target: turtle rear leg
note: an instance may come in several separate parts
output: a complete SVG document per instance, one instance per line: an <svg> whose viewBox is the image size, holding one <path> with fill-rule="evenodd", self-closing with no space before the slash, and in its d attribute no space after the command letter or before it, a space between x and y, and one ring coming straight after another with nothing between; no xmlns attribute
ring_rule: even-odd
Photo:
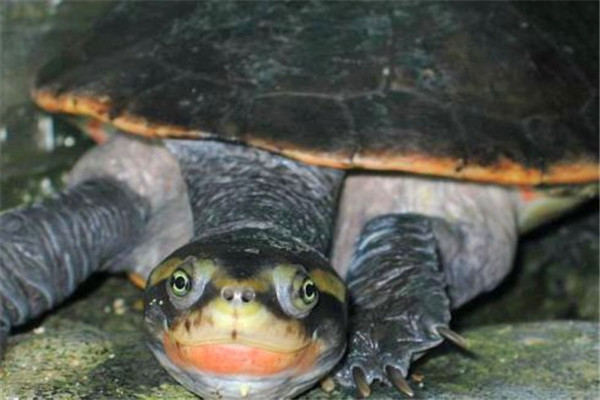
<svg viewBox="0 0 600 400"><path fill-rule="evenodd" d="M492 288L505 276L511 266L516 240L516 222L512 193L508 189L448 181L431 181L415 178L368 175L349 178L344 189L335 244L334 265L340 274L346 277L350 294L350 333L347 356L336 373L337 381L344 386L356 387L363 396L370 394L370 384L376 379L395 386L410 396L412 391L404 378L408 373L410 362L447 338L462 346L462 338L449 330L451 308L459 306L479 293Z"/></svg>

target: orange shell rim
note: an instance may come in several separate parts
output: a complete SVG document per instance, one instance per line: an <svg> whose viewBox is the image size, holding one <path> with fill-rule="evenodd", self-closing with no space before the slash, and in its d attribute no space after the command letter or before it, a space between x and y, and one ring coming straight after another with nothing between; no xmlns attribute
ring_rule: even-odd
<svg viewBox="0 0 600 400"><path fill-rule="evenodd" d="M461 166L462 161L448 157L438 158L421 154L409 154L387 157L379 155L353 155L346 157L326 152L317 152L296 147L290 143L280 142L271 142L255 138L250 138L241 142L266 150L281 154L308 164L341 169L358 169L405 172L499 184L516 185L567 184L582 184L600 181L600 169L598 163L591 161L568 164L561 164L550 167L546 172L532 168L528 168L508 159L503 159L489 167L474 165ZM112 125L116 128L129 133L147 137L193 139L215 139L214 135L198 130L147 120L141 117L125 113L114 117L108 117L113 104L107 99L66 94L55 96L51 91L43 90L33 90L32 95L37 105L48 112L65 113L91 117Z"/></svg>

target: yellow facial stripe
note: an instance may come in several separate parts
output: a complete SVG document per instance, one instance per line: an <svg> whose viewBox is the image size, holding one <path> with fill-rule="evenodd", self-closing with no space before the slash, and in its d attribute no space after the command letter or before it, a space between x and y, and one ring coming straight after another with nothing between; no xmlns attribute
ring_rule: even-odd
<svg viewBox="0 0 600 400"><path fill-rule="evenodd" d="M172 258L165 261L154 269L149 278L149 287L154 286L160 282L170 277L177 267L183 263L183 260L179 258Z"/></svg>
<svg viewBox="0 0 600 400"><path fill-rule="evenodd" d="M315 269L309 272L309 275L321 293L322 292L327 293L333 296L343 303L346 301L346 288L343 282L335 273L322 269ZM273 269L273 279L281 279L285 281L291 281L298 270L294 265L279 265Z"/></svg>
<svg viewBox="0 0 600 400"><path fill-rule="evenodd" d="M228 286L240 286L249 287L258 293L266 293L272 289L272 281L275 279L292 280L293 276L297 273L297 268L292 265L278 265L272 270L268 270L256 277L240 280L230 277L222 270L218 268L209 260L197 260L192 264L197 273L205 274L212 277L212 284L218 289ZM336 298L341 302L345 302L346 298L346 288L343 282L335 273L322 269L314 269L309 274L315 283L319 291L330 294ZM150 276L149 281L149 286L153 286L170 277L176 269L186 261L176 257L167 260L157 267Z"/></svg>
<svg viewBox="0 0 600 400"><path fill-rule="evenodd" d="M236 279L229 276L222 270L216 270L212 278L212 283L217 289L221 289L227 286L241 286L251 288L257 293L264 293L270 291L270 285L269 281L262 276L240 280L241 279Z"/></svg>
<svg viewBox="0 0 600 400"><path fill-rule="evenodd" d="M327 293L333 296L343 303L346 301L346 288L343 282L333 273L329 271L321 269L315 269L310 272L310 275L317 287L321 292Z"/></svg>
<svg viewBox="0 0 600 400"><path fill-rule="evenodd" d="M153 286L170 277L176 269L182 266L187 261L180 258L174 257L165 261L154 269L149 279L149 287ZM211 276L217 268L212 261L204 259L205 260L196 260L190 265L194 269L187 272L190 274L196 276L200 275Z"/></svg>

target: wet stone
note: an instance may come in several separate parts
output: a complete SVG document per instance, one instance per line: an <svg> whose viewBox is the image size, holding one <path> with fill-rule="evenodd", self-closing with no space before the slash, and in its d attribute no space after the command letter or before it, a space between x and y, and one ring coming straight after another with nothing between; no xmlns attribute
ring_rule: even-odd
<svg viewBox="0 0 600 400"><path fill-rule="evenodd" d="M71 302L57 312L25 328L25 332L11 337L7 351L0 370L0 398L50 398L54 399L91 398L128 398L196 398L169 377L146 347L143 328L142 293L121 277L112 277L107 280L102 277L95 277L102 282L89 282L75 297L82 297ZM87 290L94 291L94 296L84 296Z"/></svg>
<svg viewBox="0 0 600 400"><path fill-rule="evenodd" d="M140 305L141 293L122 277L110 277L97 288L93 288L94 295L77 299L11 338L0 375L0 398L163 398L192 399L196 398L173 380L158 364L145 345ZM417 398L449 399L458 397L466 399L485 398L597 398L600 379L598 371L599 325L593 322L550 321L518 324L504 324L468 329L462 332L472 353L466 353L446 344L414 365L409 382ZM329 395L317 388L302 397L309 399L331 399L353 398L355 393L336 390ZM402 398L400 394L375 383L373 393L375 399Z"/></svg>

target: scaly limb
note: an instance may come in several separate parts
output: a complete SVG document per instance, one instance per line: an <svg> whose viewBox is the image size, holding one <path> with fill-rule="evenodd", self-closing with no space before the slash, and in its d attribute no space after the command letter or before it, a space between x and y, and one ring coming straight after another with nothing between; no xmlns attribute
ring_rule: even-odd
<svg viewBox="0 0 600 400"><path fill-rule="evenodd" d="M347 355L335 376L338 382L343 386L356 388L362 397L368 397L371 392L370 385L376 379L393 386L410 397L414 394L405 378L412 360L448 338L464 347L464 339L449 329L450 313L450 301L446 293L446 281L440 266L436 241L428 216L408 215L387 215L372 219L363 229L347 279L351 298L353 312L350 318L350 336Z"/></svg>

